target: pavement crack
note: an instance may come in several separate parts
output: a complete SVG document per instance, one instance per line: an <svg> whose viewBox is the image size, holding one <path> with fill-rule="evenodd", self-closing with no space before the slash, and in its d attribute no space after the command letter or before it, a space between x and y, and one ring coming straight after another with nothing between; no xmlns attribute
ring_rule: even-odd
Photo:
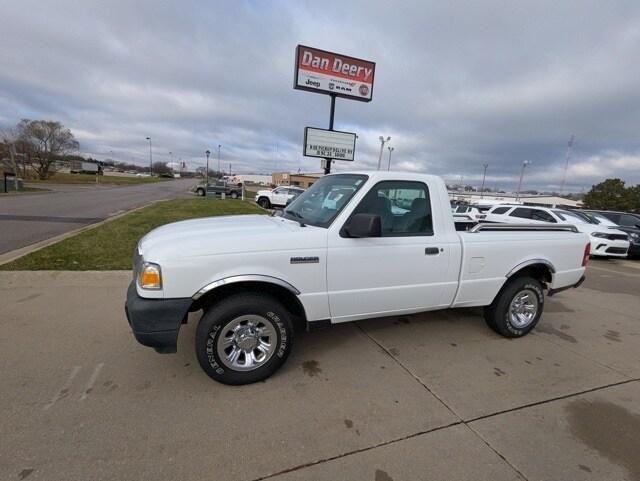
<svg viewBox="0 0 640 481"><path fill-rule="evenodd" d="M461 424L463 424L473 434L481 441L494 453L521 478L526 481L528 481L527 477L499 451L494 447L477 431L471 426L465 422Z"/></svg>
<svg viewBox="0 0 640 481"><path fill-rule="evenodd" d="M373 445L368 446L329 457L294 466L277 472L253 479L252 481L260 481L272 478L327 462L343 458L400 442L424 435L453 427L464 423L458 421L431 429L410 434L406 436L386 441Z"/></svg>
<svg viewBox="0 0 640 481"><path fill-rule="evenodd" d="M463 421L462 417L459 415L425 383L423 382L421 378L414 373L397 358L393 355L391 351L384 346L361 327L359 323L354 323L360 331L381 349L396 363L436 399L454 416L461 421Z"/></svg>
<svg viewBox="0 0 640 481"><path fill-rule="evenodd" d="M606 389L640 381L640 378L634 378L617 382L580 391L535 402L503 410L469 419L463 420L463 424L467 424L505 414L518 411L532 407L543 405L557 401L568 399L582 395L600 391Z"/></svg>

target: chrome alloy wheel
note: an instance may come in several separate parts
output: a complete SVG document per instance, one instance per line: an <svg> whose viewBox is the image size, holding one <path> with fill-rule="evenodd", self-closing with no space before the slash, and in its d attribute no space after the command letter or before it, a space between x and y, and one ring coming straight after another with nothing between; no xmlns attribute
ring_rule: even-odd
<svg viewBox="0 0 640 481"><path fill-rule="evenodd" d="M232 320L223 327L217 341L217 355L225 366L237 371L249 371L257 369L266 363L276 350L277 334L274 325L264 317L256 315L243 315Z"/></svg>
<svg viewBox="0 0 640 481"><path fill-rule="evenodd" d="M539 306L539 302L537 294L532 289L524 289L517 294L512 300L509 307L508 314L510 323L515 327L519 329L527 327L535 318L537 314Z"/></svg>

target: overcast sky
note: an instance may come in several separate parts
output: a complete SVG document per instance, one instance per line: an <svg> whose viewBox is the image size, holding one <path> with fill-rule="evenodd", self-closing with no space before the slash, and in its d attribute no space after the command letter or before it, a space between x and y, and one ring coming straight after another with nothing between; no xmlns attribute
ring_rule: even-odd
<svg viewBox="0 0 640 481"><path fill-rule="evenodd" d="M516 185L523 160L529 160L523 188L557 189L562 179L568 138L576 136L566 184L575 193L613 175L633 184L640 183L640 1L627 1L399 1L160 1L30 1L0 0L0 127L14 124L21 118L59 120L72 129L85 156L148 163L147 135L153 139L154 161L170 161L169 151L193 168L204 163L204 150L216 151L219 143L225 169L231 161L234 172L319 171L319 159L302 157L303 126L328 127L329 96L293 90L294 49L298 43L376 61L376 81L371 103L337 99L335 129L357 132L356 162L339 164L336 170L376 168L381 135L391 136L393 169L440 174L450 182L480 183L484 163L488 163L487 186L511 189Z"/></svg>

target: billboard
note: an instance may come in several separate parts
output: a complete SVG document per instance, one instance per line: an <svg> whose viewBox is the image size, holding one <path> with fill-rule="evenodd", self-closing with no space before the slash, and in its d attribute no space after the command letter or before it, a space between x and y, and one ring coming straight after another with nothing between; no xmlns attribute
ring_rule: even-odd
<svg viewBox="0 0 640 481"><path fill-rule="evenodd" d="M372 95L375 73L375 62L368 61L309 47L298 45L296 49L296 58L294 82L294 88L325 94L329 94L350 99L368 102L372 100Z"/></svg>
<svg viewBox="0 0 640 481"><path fill-rule="evenodd" d="M344 132L307 127L306 126L304 134L304 156L334 159L338 160L353 161L354 159L356 135L355 133Z"/></svg>

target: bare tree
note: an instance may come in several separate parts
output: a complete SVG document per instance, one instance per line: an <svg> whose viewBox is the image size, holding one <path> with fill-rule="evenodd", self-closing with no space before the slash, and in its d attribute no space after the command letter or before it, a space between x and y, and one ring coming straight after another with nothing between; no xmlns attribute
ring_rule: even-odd
<svg viewBox="0 0 640 481"><path fill-rule="evenodd" d="M69 129L64 127L60 122L54 121L32 120L24 119L18 123L16 128L18 135L18 148L25 156L28 163L42 180L46 179L54 169L55 160L80 147Z"/></svg>

